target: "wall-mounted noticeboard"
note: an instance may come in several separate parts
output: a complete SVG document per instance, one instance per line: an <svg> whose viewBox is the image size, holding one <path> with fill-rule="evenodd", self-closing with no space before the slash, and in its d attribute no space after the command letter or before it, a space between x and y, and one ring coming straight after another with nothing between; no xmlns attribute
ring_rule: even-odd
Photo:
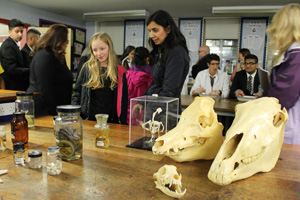
<svg viewBox="0 0 300 200"><path fill-rule="evenodd" d="M197 61L199 57L198 54L198 50L199 48L202 44L202 36L203 26L203 22L202 18L191 18L193 19L181 18L183 19L179 19L179 28L182 33L185 37L186 38L187 46L190 52L190 59L191 65L194 65Z"/></svg>
<svg viewBox="0 0 300 200"><path fill-rule="evenodd" d="M266 30L268 22L268 18L241 18L241 25L240 44L240 48L246 48L250 50L250 52L258 57L258 62L260 67L265 68L266 56L266 49L267 43Z"/></svg>
<svg viewBox="0 0 300 200"><path fill-rule="evenodd" d="M124 27L124 49L128 46L130 45L136 47L144 46L145 42L145 20L125 20Z"/></svg>

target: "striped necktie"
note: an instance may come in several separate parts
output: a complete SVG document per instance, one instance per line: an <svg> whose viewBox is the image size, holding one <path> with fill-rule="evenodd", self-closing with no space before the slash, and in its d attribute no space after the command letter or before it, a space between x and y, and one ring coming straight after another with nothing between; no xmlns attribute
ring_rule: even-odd
<svg viewBox="0 0 300 200"><path fill-rule="evenodd" d="M246 88L250 95L251 93L252 95L252 76L249 76L247 82Z"/></svg>

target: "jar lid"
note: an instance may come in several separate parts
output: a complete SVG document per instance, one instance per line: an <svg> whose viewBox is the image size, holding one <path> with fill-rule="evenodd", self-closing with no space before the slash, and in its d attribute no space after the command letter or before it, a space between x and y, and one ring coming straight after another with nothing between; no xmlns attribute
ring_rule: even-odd
<svg viewBox="0 0 300 200"><path fill-rule="evenodd" d="M18 92L17 91L16 96L33 96L33 92Z"/></svg>
<svg viewBox="0 0 300 200"><path fill-rule="evenodd" d="M56 107L57 112L69 112L67 113L74 112L80 112L81 110L81 106L79 105L61 105Z"/></svg>
<svg viewBox="0 0 300 200"><path fill-rule="evenodd" d="M24 142L17 142L13 144L13 150L16 151L20 150L24 150L25 146L24 148Z"/></svg>
<svg viewBox="0 0 300 200"><path fill-rule="evenodd" d="M50 146L48 147L48 151L54 152L52 151L58 151L59 150L59 146Z"/></svg>
<svg viewBox="0 0 300 200"><path fill-rule="evenodd" d="M41 157L42 156L42 152L40 151L30 151L28 154L28 156L33 158L37 157Z"/></svg>
<svg viewBox="0 0 300 200"><path fill-rule="evenodd" d="M14 112L13 115L17 116L21 115L25 115L25 112Z"/></svg>

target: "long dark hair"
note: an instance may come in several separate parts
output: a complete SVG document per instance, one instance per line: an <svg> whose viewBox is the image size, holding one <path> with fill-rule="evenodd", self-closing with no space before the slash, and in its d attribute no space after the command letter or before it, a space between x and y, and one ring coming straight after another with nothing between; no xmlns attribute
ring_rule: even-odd
<svg viewBox="0 0 300 200"><path fill-rule="evenodd" d="M65 51L61 49L65 42L68 42L68 30L66 26L62 24L55 24L50 26L47 32L40 38L38 42L35 46L31 55L34 55L38 50L43 49L47 50L48 51L54 55L61 63L64 63L65 59L64 54L65 56Z"/></svg>
<svg viewBox="0 0 300 200"><path fill-rule="evenodd" d="M148 17L147 22L147 27L152 21L166 29L168 26L170 30L170 32L167 36L164 41L161 45L155 45L155 44L151 38L149 38L149 45L151 46L153 50L150 54L155 54L161 49L162 56L163 60L165 60L169 50L173 48L173 47L177 45L181 45L186 51L188 54L189 52L186 44L186 40L185 38L176 25L173 19L169 13L163 10L159 10L157 11Z"/></svg>
<svg viewBox="0 0 300 200"><path fill-rule="evenodd" d="M133 63L134 64L137 66L142 66L147 64L146 61L147 58L150 58L150 54L148 50L144 47L137 47L134 52L134 56Z"/></svg>

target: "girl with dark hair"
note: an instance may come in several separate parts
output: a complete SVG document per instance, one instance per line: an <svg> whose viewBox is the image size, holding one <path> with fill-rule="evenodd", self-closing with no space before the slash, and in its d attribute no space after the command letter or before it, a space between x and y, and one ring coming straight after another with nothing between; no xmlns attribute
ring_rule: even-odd
<svg viewBox="0 0 300 200"><path fill-rule="evenodd" d="M137 47L134 52L133 66L129 69L126 75L128 88L128 107L127 118L127 122L129 125L130 113L130 99L133 98L138 97L143 95L144 93L149 87L152 81L152 68L150 64L149 66L150 60L150 55L149 50L143 47ZM137 125L134 123L130 124L133 125Z"/></svg>
<svg viewBox="0 0 300 200"><path fill-rule="evenodd" d="M176 25L170 14L163 10L159 10L154 13L147 19L147 23L148 29L150 33L149 43L152 48L151 54L154 58L153 75L153 80L151 85L144 95L158 94L158 96L173 97L179 98L179 105L181 105L181 100L180 101L181 92L184 82L188 73L190 60L187 47L185 38ZM181 106L180 107L180 111L181 113Z"/></svg>
<svg viewBox="0 0 300 200"><path fill-rule="evenodd" d="M66 64L65 59L65 51L67 47L68 43L68 31L67 27L61 24L56 24L49 27L48 31L42 36L36 45L33 50L33 59L30 65L30 84L27 91L32 92L40 92L41 96L35 98L35 111L37 115L56 115L56 106L58 105L71 104L72 86L73 79L72 74Z"/></svg>
<svg viewBox="0 0 300 200"><path fill-rule="evenodd" d="M135 47L130 45L128 46L127 46L123 53L123 54L120 58L121 63L123 67L127 70L131 67L134 56L134 53Z"/></svg>

